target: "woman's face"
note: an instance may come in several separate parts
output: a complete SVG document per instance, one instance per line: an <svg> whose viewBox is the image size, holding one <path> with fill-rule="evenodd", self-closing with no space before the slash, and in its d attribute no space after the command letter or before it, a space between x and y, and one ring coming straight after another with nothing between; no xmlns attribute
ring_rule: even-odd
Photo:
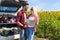
<svg viewBox="0 0 60 40"><path fill-rule="evenodd" d="M30 10L31 14L34 15L34 11L32 10Z"/></svg>

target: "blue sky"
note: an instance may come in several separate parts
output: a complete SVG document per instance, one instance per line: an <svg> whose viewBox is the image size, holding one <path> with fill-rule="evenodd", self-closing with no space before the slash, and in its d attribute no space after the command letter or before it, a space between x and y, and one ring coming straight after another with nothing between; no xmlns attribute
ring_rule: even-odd
<svg viewBox="0 0 60 40"><path fill-rule="evenodd" d="M38 11L59 11L60 9L60 0L27 0L29 4L29 10L32 6L36 7Z"/></svg>

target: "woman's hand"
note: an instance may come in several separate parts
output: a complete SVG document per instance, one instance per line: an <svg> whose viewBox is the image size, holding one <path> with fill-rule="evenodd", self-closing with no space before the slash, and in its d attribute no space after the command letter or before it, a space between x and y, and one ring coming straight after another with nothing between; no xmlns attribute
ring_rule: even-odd
<svg viewBox="0 0 60 40"><path fill-rule="evenodd" d="M28 28L28 25L26 21L25 24L23 26L25 29Z"/></svg>
<svg viewBox="0 0 60 40"><path fill-rule="evenodd" d="M36 32L36 27L35 28L34 26L33 31Z"/></svg>
<svg viewBox="0 0 60 40"><path fill-rule="evenodd" d="M34 31L35 32L36 32L36 28L37 24L36 24L33 29Z"/></svg>

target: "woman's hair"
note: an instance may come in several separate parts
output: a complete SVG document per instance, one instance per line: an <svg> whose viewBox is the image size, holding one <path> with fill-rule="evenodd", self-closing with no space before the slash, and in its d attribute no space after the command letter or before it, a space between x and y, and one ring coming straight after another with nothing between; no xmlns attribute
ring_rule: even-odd
<svg viewBox="0 0 60 40"><path fill-rule="evenodd" d="M39 18L37 13L37 9L34 7L33 7L29 10L34 11L34 15L37 16L39 22Z"/></svg>
<svg viewBox="0 0 60 40"><path fill-rule="evenodd" d="M38 17L37 10L35 7L33 7L29 10L34 11L34 15Z"/></svg>

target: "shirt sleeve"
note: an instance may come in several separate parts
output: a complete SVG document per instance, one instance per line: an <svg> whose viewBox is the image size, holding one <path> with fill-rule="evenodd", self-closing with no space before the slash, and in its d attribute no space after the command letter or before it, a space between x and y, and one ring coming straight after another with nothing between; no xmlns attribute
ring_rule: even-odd
<svg viewBox="0 0 60 40"><path fill-rule="evenodd" d="M19 11L16 18L16 21L19 21L20 19L21 13Z"/></svg>

